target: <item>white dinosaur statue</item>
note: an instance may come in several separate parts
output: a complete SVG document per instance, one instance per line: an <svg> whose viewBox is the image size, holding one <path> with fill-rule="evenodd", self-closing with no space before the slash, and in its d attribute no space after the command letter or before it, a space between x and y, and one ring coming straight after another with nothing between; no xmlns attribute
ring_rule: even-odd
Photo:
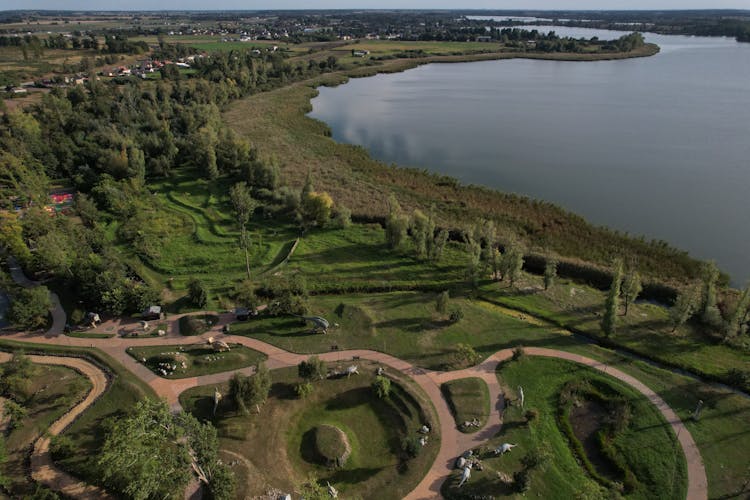
<svg viewBox="0 0 750 500"><path fill-rule="evenodd" d="M357 365L350 365L346 370L347 378L352 375L355 374L359 374Z"/></svg>
<svg viewBox="0 0 750 500"><path fill-rule="evenodd" d="M327 483L327 491L331 498L338 498L338 492L328 481Z"/></svg>
<svg viewBox="0 0 750 500"><path fill-rule="evenodd" d="M461 479L458 485L459 488L463 486L463 485L471 476L471 471L470 473L471 467L467 465L466 465L463 470L462 474Z"/></svg>
<svg viewBox="0 0 750 500"><path fill-rule="evenodd" d="M522 386L519 385L518 388L520 403L522 409L523 409L525 400L524 392Z"/></svg>
<svg viewBox="0 0 750 500"><path fill-rule="evenodd" d="M503 443L502 445L494 450L495 455L500 455L510 451L515 447L518 445L514 444L508 443Z"/></svg>

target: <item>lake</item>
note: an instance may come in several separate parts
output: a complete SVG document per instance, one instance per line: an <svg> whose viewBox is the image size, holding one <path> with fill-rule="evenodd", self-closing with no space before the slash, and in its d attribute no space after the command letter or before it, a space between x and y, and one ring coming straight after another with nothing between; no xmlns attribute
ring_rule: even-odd
<svg viewBox="0 0 750 500"><path fill-rule="evenodd" d="M355 79L337 88L321 88L310 115L329 124L337 141L365 146L377 159L451 175L466 183L480 184L557 203L593 222L652 239L665 240L699 258L716 260L722 270L729 272L735 285L743 285L750 275L750 227L747 204L750 197L750 46L730 39L646 34L647 41L661 45L661 53L652 57L616 61L566 62L515 59L455 64L429 64L402 73ZM612 39L628 32L544 26L538 30L554 30L558 35Z"/></svg>

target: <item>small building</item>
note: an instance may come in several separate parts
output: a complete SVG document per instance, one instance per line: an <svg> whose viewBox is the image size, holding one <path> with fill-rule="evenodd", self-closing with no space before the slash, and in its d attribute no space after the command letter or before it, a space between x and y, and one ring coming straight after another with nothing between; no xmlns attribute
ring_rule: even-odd
<svg viewBox="0 0 750 500"><path fill-rule="evenodd" d="M145 320L157 320L161 319L161 313L162 311L161 306L153 305L148 308L142 312L142 318Z"/></svg>

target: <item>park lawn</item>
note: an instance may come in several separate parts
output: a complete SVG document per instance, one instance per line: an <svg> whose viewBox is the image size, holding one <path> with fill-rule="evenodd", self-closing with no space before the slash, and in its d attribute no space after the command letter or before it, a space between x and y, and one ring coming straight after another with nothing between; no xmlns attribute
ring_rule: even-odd
<svg viewBox="0 0 750 500"><path fill-rule="evenodd" d="M484 427L489 416L490 408L490 403L488 387L482 379L474 377L447 382L441 385L441 390L451 410L458 428L461 432L472 433ZM462 427L463 422L469 422L478 419L480 425L476 427Z"/></svg>
<svg viewBox="0 0 750 500"><path fill-rule="evenodd" d="M131 347L127 349L128 354L140 362L144 359L147 367L162 377L171 379L192 377L235 370L255 365L268 358L264 354L239 344L230 344L230 350L226 352L215 352L213 348L204 343L188 346L171 346L167 345L155 346ZM177 368L166 376L160 373L158 364L176 355L185 356L186 368L182 368L180 362L176 362Z"/></svg>
<svg viewBox="0 0 750 500"><path fill-rule="evenodd" d="M33 395L22 406L27 410L27 414L18 427L4 436L8 460L2 467L4 476L10 479L9 489L15 498L20 498L33 493L35 485L28 479L29 475L27 464L31 446L39 436L43 434L51 424L82 400L91 389L91 382L74 370L65 367L39 364L34 364L35 372L30 381L29 393Z"/></svg>
<svg viewBox="0 0 750 500"><path fill-rule="evenodd" d="M558 333L551 329L537 326L497 312L481 302L460 298L451 299L449 308L460 307L465 318L455 323L435 311L436 293L408 292L394 292L363 295L333 296L311 296L309 313L325 317L332 325L327 334L310 334L310 326L293 317L271 317L264 315L252 320L232 324L231 334L249 336L293 352L306 353L326 352L336 345L339 349L370 349L385 352L423 367L434 369L451 369L463 365L455 356L455 345L461 343L469 344L484 358L501 349L524 345L545 345L561 347L578 343L570 335Z"/></svg>
<svg viewBox="0 0 750 500"><path fill-rule="evenodd" d="M624 317L622 308L616 333L607 339L603 334L600 324L607 292L597 290L589 286L560 279L549 291L543 291L540 277L524 274L524 278L514 290L504 283L495 283L483 286L480 291L480 296L500 305L522 311L557 326L620 346L647 357L709 377L722 378L732 369L747 370L750 365L750 352L720 343L715 335L709 335L689 323L673 332L668 322L668 308L656 304L644 302L631 303L629 314Z"/></svg>
<svg viewBox="0 0 750 500"><path fill-rule="evenodd" d="M748 487L747 472L750 468L750 455L747 451L750 447L750 398L726 388L699 381L693 378L656 367L646 362L634 359L594 345L580 345L569 350L604 362L635 377L660 395L678 415L688 428L700 451L708 478L709 498L741 498L743 489ZM699 421L693 421L691 417L699 400L705 401Z"/></svg>
<svg viewBox="0 0 750 500"><path fill-rule="evenodd" d="M559 391L567 381L583 378L602 381L626 397L633 407L633 417L630 425L616 441L617 449L624 457L640 482L639 488L632 495L638 498L685 498L687 482L685 459L673 433L658 411L647 399L628 387L605 375L567 361L525 356L519 361L508 361L499 367L498 376L508 397L516 398L515 386L523 385L525 397L525 410L536 409L539 416L530 423L526 421L523 410L517 405L505 409L503 428L498 435L487 443L483 461L484 471L472 471L472 476L460 493L484 495L512 494L512 489L498 481L496 473L501 472L510 476L524 468L521 459L531 451L544 448L552 455L546 468L532 470L530 494L542 498L574 498L577 494L597 491L598 487L578 463L567 439L559 428L556 415ZM457 470L444 486L443 491L449 499L461 474ZM503 456L495 457L491 450L505 442L518 446Z"/></svg>
<svg viewBox="0 0 750 500"><path fill-rule="evenodd" d="M238 479L248 478L250 483L237 483L237 498L263 494L271 487L287 492L294 491L312 475L322 482L329 481L345 498L402 498L419 482L434 460L440 445L439 435L431 434L428 442L416 458L404 463L401 450L401 438L419 436L417 430L425 423L432 425L437 421L431 404L413 383L399 374L386 372L393 380L391 397L383 400L376 397L371 387L375 377L375 364L365 361L356 361L361 375L316 381L311 395L301 400L294 395L293 385L299 381L296 368L271 371L273 385L269 399L260 409L260 414L243 415L233 410L226 397L213 421L218 428L222 452L234 458L239 455L244 459L236 466ZM332 469L316 464L310 454L309 430L320 424L334 425L345 432L353 452L343 469ZM211 419L214 386L203 386L188 390L180 396L181 405L199 418ZM347 366L329 364L331 368ZM218 389L225 394L226 385Z"/></svg>

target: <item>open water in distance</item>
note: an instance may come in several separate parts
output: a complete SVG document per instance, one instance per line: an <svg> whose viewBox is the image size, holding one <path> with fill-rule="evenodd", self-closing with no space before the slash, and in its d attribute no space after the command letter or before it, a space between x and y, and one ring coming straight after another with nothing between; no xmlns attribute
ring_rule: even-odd
<svg viewBox="0 0 750 500"><path fill-rule="evenodd" d="M663 239L697 257L716 260L720 268L731 274L734 285L744 285L750 274L750 46L730 39L646 34L647 41L659 44L662 52L654 57L602 62L563 62L519 59L453 64L430 64L402 73L357 79L336 88L320 88L320 95L313 100L311 116L330 124L336 141L362 145L377 159L451 175L466 183L480 184L553 202L580 214L592 222L655 239ZM566 36L611 39L628 32L546 26L537 28Z"/></svg>

